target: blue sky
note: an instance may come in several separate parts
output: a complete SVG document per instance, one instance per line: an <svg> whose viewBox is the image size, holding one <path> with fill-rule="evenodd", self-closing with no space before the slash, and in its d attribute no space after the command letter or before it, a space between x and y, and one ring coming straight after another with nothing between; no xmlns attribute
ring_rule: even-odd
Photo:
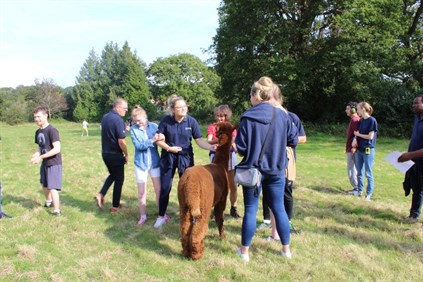
<svg viewBox="0 0 423 282"><path fill-rule="evenodd" d="M33 85L35 79L51 78L62 87L73 86L77 75L92 48L99 56L107 42L113 41L121 47L127 40L132 50L147 64L151 64L155 59L185 52L193 54L206 61L210 55L201 51L210 47L218 25L217 9L221 0L101 0L0 0L0 87L15 87L19 85Z"/></svg>

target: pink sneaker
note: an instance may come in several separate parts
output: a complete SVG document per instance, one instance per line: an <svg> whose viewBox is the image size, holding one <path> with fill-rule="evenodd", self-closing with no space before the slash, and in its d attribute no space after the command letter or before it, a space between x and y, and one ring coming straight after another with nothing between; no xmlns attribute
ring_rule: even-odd
<svg viewBox="0 0 423 282"><path fill-rule="evenodd" d="M147 217L145 216L141 216L140 220L137 222L137 226L141 226L145 224L147 220Z"/></svg>

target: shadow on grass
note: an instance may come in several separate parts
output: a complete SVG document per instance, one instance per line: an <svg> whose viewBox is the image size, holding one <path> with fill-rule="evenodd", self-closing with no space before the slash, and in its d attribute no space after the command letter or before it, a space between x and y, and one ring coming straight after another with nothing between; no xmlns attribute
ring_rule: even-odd
<svg viewBox="0 0 423 282"><path fill-rule="evenodd" d="M26 209L32 209L40 207L40 203L35 200L31 199L29 199L19 196L4 194L3 195L3 200L2 198L3 207L8 204L13 203L17 203L19 204Z"/></svg>
<svg viewBox="0 0 423 282"><path fill-rule="evenodd" d="M314 190L318 192L329 194L346 194L347 191L343 190L340 190L336 188L332 187L326 187L315 185L317 186L307 186L308 189Z"/></svg>
<svg viewBox="0 0 423 282"><path fill-rule="evenodd" d="M407 225L400 222L400 215L395 211L381 207L375 206L373 202L367 202L363 199L345 195L345 202L336 201L335 205L331 198L323 199L319 199L317 206L315 200L311 201L302 199L297 201L296 208L297 215L295 217L296 221L307 218L310 224L310 217L316 220L313 230L307 232L319 233L334 237L342 237L350 241L363 245L371 245L379 249L383 249L387 250L394 249L398 251L405 252L415 255L423 251L423 247L420 243L423 237L421 227L414 225ZM385 236L390 233L393 236ZM420 234L418 229L420 227Z"/></svg>

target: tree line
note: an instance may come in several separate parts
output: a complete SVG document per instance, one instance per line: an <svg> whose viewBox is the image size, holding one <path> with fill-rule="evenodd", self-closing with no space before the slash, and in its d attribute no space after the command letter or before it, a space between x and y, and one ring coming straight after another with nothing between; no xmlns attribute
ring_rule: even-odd
<svg viewBox="0 0 423 282"><path fill-rule="evenodd" d="M349 101L368 101L374 108L374 116L383 124L401 134L407 134L412 116L410 105L415 95L423 92L423 4L421 0L247 0L243 1L223 0L219 8L219 26L208 50L211 59L205 63L191 54L180 54L157 59L148 67L125 41L121 49L115 42L107 43L99 56L92 49L76 77L76 85L63 90L51 80L37 81L34 86L0 89L0 118L4 121L20 122L28 119L28 109L35 105L55 101L50 114L77 121L84 119L98 122L116 97L124 97L131 106L139 104L145 107L151 119L157 119L164 114L166 98L172 94L184 95L189 105L191 114L202 121L209 121L215 106L220 103L230 104L236 118L249 106L248 94L251 85L259 76L268 75L279 84L285 95L285 105L305 121L320 124L332 124L345 121L344 105ZM42 100L43 95L50 95L48 99Z"/></svg>

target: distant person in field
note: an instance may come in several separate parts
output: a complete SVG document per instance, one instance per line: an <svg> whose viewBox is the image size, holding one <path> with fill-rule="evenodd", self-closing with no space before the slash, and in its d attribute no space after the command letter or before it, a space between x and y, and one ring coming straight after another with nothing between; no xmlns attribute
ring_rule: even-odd
<svg viewBox="0 0 423 282"><path fill-rule="evenodd" d="M80 136L84 136L84 132L86 135L87 136L89 136L88 127L89 124L88 123L85 119L82 123L82 135Z"/></svg>
<svg viewBox="0 0 423 282"><path fill-rule="evenodd" d="M42 162L40 169L40 181L45 195L46 201L44 206L47 208L54 207L52 214L57 216L61 215L59 191L62 191L62 167L61 146L59 134L58 130L48 123L48 114L46 108L42 107L37 107L33 112L34 122L39 128L35 133L35 143L38 144L38 151L31 156L31 163L36 164Z"/></svg>
<svg viewBox="0 0 423 282"><path fill-rule="evenodd" d="M411 160L415 163L406 173L404 183L404 187L407 196L411 189L413 191L410 212L408 217L404 219L405 222L410 223L417 223L421 214L421 210L423 199L423 181L422 183L423 175L423 95L419 95L413 100L412 109L416 115L414 121L413 130L408 149L408 152L404 153L398 158L398 162L403 162Z"/></svg>
<svg viewBox="0 0 423 282"><path fill-rule="evenodd" d="M236 147L234 142L233 144L233 148L231 151L231 157L229 163L228 173L230 186L230 200L231 204L230 215L234 218L241 218L237 211L237 186L234 181L234 169L237 164L236 151ZM215 123L209 124L207 132L207 141L211 144L216 144L217 140L216 131L216 124L219 122L231 122L232 112L228 105L219 105L214 111ZM212 150L209 154L210 158L210 161L213 162L215 154ZM236 134L236 130L234 130L232 134L233 140L235 140Z"/></svg>
<svg viewBox="0 0 423 282"><path fill-rule="evenodd" d="M366 197L366 201L371 201L374 190L374 185L373 168L375 156L375 149L377 136L378 126L376 119L372 116L373 109L369 103L365 102L361 102L357 104L357 112L361 119L360 120L359 129L354 132L355 137L352 143L352 147L356 148L355 158L355 162L357 170L357 178L358 182L357 191L353 192L354 197L355 196L361 197L363 192L364 184L364 172L367 179Z"/></svg>
<svg viewBox="0 0 423 282"><path fill-rule="evenodd" d="M141 226L145 224L147 220L146 198L147 196L147 176L150 175L155 191L155 197L157 208L159 204L160 188L160 170L158 149L156 143L160 138L160 134L156 134L158 128L158 124L148 121L146 111L138 105L133 108L132 117L133 124L130 129L130 134L135 150L134 160L135 170L135 175L138 188L138 194L140 218L136 225Z"/></svg>
<svg viewBox="0 0 423 282"><path fill-rule="evenodd" d="M101 130L102 158L108 170L109 174L104 183L99 193L95 196L95 200L99 208L104 208L104 198L107 193L110 186L114 183L112 206L109 211L113 213L121 209L121 202L120 204L123 182L124 184L124 165L128 163L128 152L125 140L126 135L125 124L122 118L128 110L128 104L123 98L117 98L114 102L112 111L104 115L101 121Z"/></svg>
<svg viewBox="0 0 423 282"><path fill-rule="evenodd" d="M357 171L356 167L355 160L356 147L352 147L352 143L354 138L355 138L354 131L357 131L359 128L360 118L357 113L357 102L349 102L346 106L345 111L346 115L351 118L347 129L346 144L347 171L348 178L352 188L347 193L352 194L357 193L358 189Z"/></svg>
<svg viewBox="0 0 423 282"><path fill-rule="evenodd" d="M202 134L197 120L188 114L188 107L183 97L172 95L168 100L168 104L170 115L165 116L160 122L157 133L164 135L165 141L157 141L157 145L162 148L160 162L160 177L161 187L159 205L159 215L154 225L155 228L159 228L168 222L170 218L166 213L169 201L169 196L171 191L173 178L177 168L180 178L187 168L194 166L194 155L191 141L193 138L199 147L206 150L214 150L214 146L210 144L202 138Z"/></svg>

